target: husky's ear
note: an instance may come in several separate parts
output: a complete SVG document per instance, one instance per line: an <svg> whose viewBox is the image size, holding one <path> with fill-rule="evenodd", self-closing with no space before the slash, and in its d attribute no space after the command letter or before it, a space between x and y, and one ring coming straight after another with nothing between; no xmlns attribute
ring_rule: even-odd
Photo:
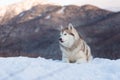
<svg viewBox="0 0 120 80"><path fill-rule="evenodd" d="M69 22L68 29L71 30L74 28L72 24L70 23Z"/></svg>

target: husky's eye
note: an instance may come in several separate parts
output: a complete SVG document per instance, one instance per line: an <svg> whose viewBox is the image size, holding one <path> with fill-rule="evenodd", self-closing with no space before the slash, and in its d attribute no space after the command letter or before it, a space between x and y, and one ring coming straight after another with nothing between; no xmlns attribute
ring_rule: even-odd
<svg viewBox="0 0 120 80"><path fill-rule="evenodd" d="M71 32L70 35L74 36L73 32L72 34Z"/></svg>
<svg viewBox="0 0 120 80"><path fill-rule="evenodd" d="M66 33L63 35L68 35Z"/></svg>

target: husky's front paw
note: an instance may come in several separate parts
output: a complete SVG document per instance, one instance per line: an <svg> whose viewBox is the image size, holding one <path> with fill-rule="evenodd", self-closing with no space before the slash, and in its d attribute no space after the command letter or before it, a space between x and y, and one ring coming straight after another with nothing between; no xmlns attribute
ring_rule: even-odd
<svg viewBox="0 0 120 80"><path fill-rule="evenodd" d="M87 63L87 60L83 58L76 60L76 63L79 64L83 63Z"/></svg>

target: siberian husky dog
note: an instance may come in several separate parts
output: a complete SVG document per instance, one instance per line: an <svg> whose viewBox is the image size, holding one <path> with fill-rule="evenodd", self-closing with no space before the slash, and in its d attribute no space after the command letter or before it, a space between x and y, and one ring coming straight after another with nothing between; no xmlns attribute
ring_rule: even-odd
<svg viewBox="0 0 120 80"><path fill-rule="evenodd" d="M77 31L70 22L68 26L69 27L63 28L62 26L60 33L59 44L60 42L60 48L62 52L62 61L69 63L73 63L73 62L77 63L81 63L88 62L93 59L92 58L92 57L90 48L87 44L82 38L83 37L80 37Z"/></svg>

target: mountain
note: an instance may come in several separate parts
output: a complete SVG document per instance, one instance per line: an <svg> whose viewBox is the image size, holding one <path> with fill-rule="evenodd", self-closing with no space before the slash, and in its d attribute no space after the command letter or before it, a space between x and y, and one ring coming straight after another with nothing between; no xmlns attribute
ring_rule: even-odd
<svg viewBox="0 0 120 80"><path fill-rule="evenodd" d="M120 34L119 36L120 28L120 12L113 12L101 9L97 7L90 5L78 6L72 5L64 6L60 6L47 4L41 5L42 4L38 4L36 5L30 7L32 8L28 7L31 9L23 9L19 12L16 14L14 14L14 11L10 11L10 13L8 8L7 10L8 12L4 15L3 15L1 20L0 23L0 56L24 56L37 57L39 56L47 58L57 59L61 59L61 52L60 52L58 40L59 36L59 26L61 25L66 26L69 24L67 23L72 23L82 36L85 39L92 49L92 53L94 57L101 57L105 58L114 59L120 58L120 49L119 51L120 44L118 44L120 40Z"/></svg>
<svg viewBox="0 0 120 80"><path fill-rule="evenodd" d="M120 53L119 49L120 45L119 46L120 40L120 22L119 24L120 20L120 12L116 13L115 13L110 16L106 18L105 19L93 24L91 24L87 26L83 27L83 30L85 30L84 33L85 38L89 38L87 39L91 41L90 42L88 41L90 44L93 51L94 56L96 56L97 58L97 56L106 58L107 57L111 59L115 59L120 58L119 52ZM82 29L79 26L78 30Z"/></svg>

